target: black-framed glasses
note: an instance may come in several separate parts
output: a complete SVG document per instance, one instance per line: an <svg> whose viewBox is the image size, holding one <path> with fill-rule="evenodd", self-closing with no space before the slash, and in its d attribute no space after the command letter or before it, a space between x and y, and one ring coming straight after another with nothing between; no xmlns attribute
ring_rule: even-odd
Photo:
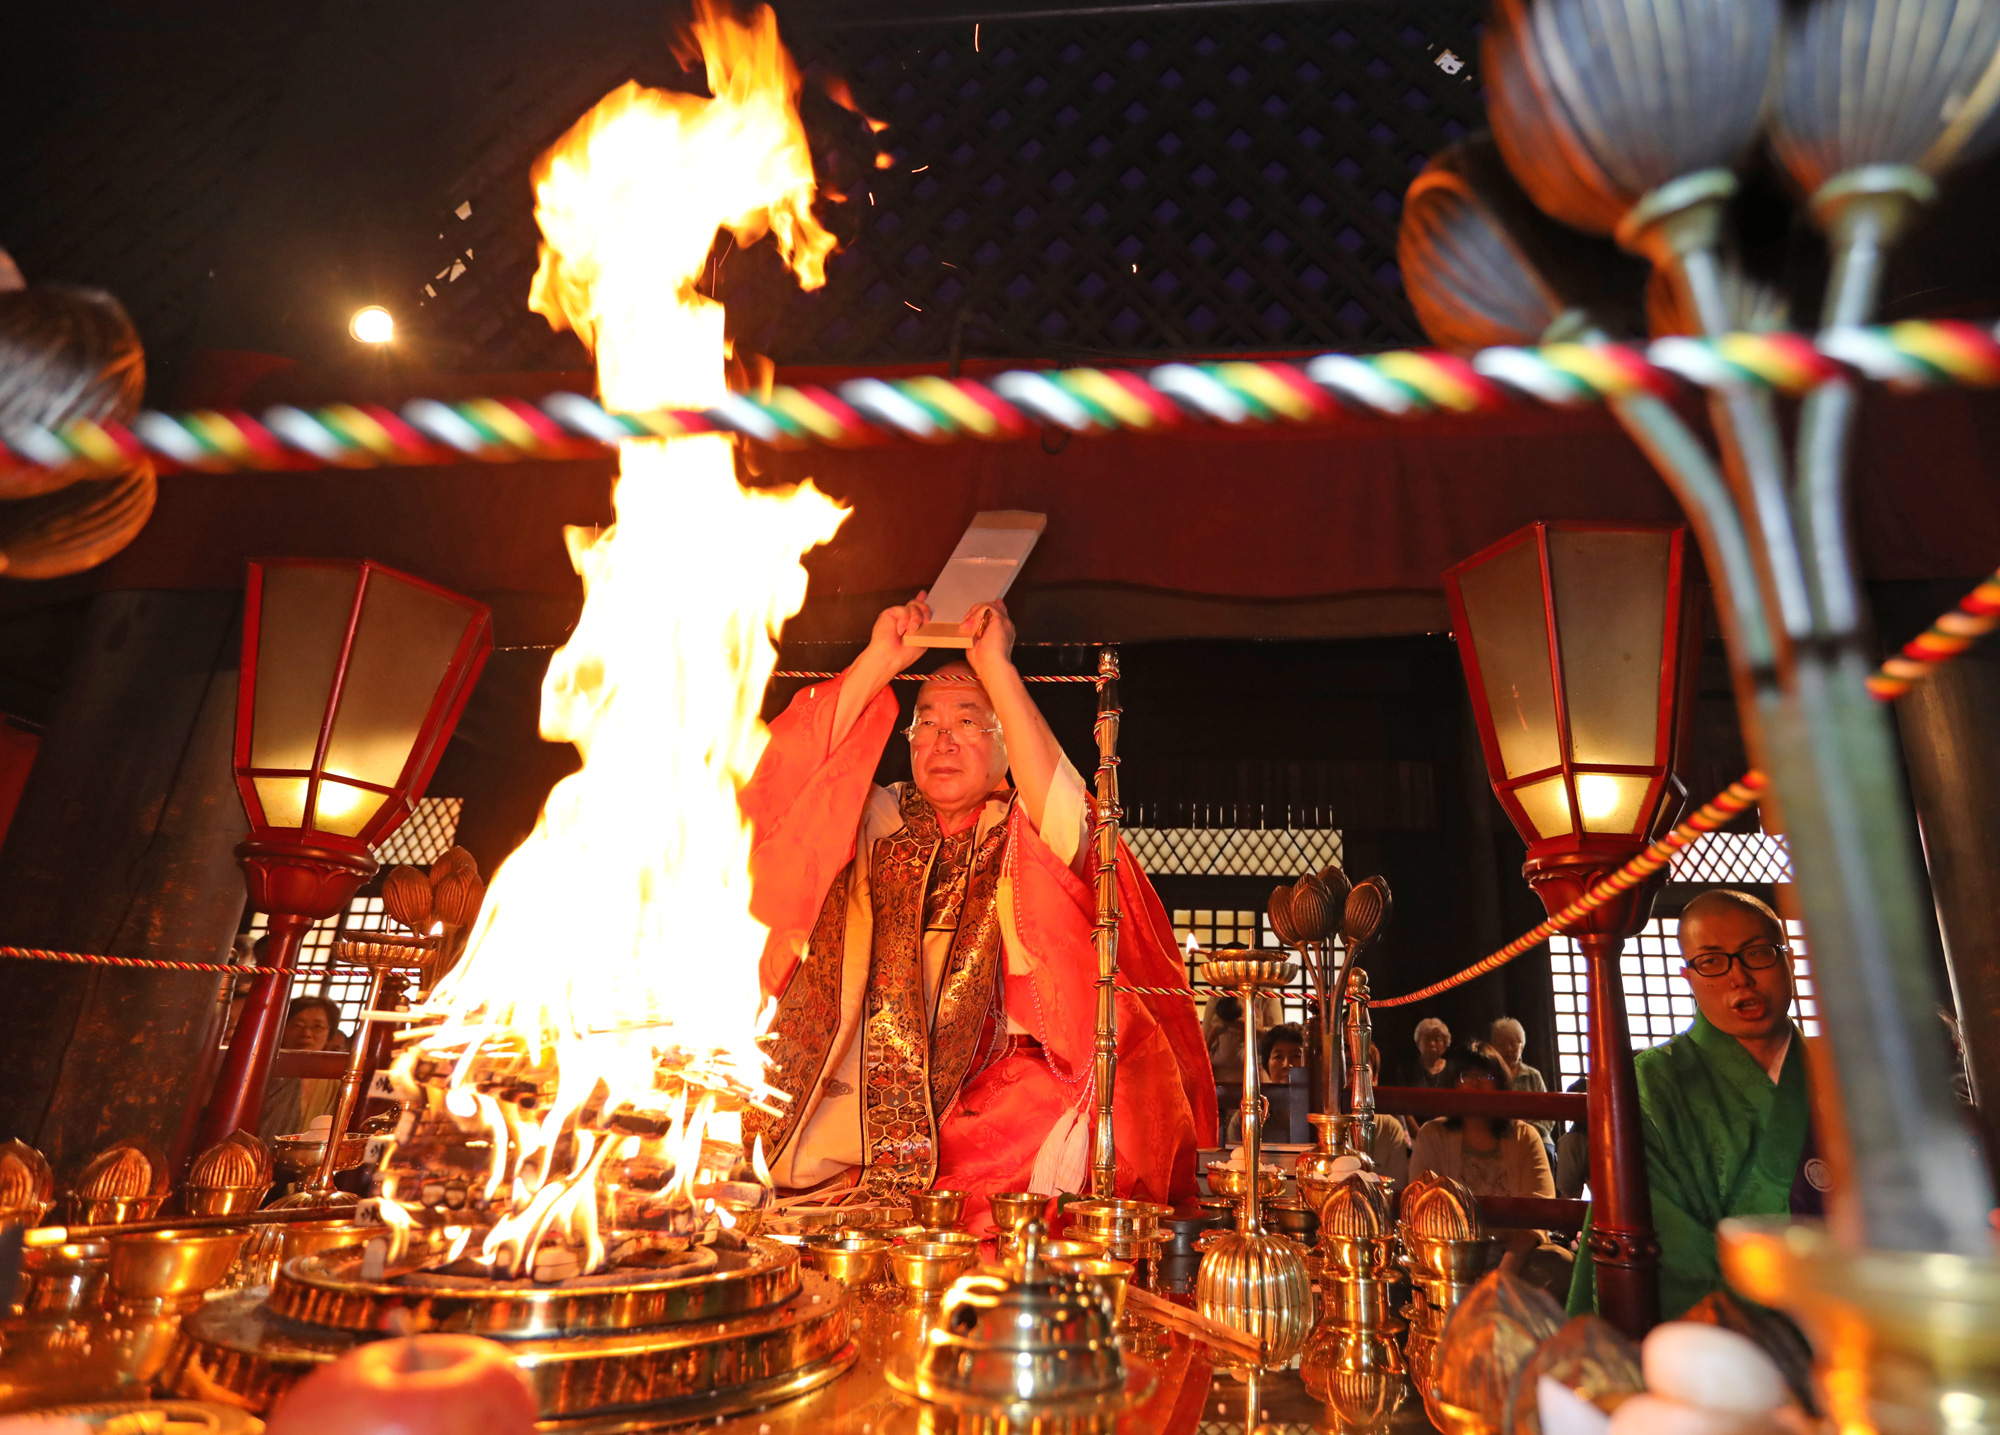
<svg viewBox="0 0 2000 1435"><path fill-rule="evenodd" d="M1740 963L1746 971L1764 970L1775 966L1790 950L1785 944L1756 941L1735 952L1705 952L1685 961L1687 967L1696 974L1705 978L1713 979L1725 976L1733 963Z"/></svg>

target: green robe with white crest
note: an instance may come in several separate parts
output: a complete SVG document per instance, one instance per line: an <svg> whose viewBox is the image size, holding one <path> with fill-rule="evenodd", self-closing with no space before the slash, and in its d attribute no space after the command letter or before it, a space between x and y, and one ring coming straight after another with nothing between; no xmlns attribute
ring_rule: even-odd
<svg viewBox="0 0 2000 1435"><path fill-rule="evenodd" d="M1810 1140L1811 1111L1804 1039L1795 1027L1776 1083L1741 1043L1697 1015L1692 1026L1662 1045L1636 1054L1634 1061L1641 1110L1654 1225L1662 1250L1659 1277L1661 1319L1674 1320L1712 1291L1724 1288L1715 1235L1717 1223L1731 1216L1788 1214ZM1570 1313L1592 1312L1596 1308L1595 1268L1586 1251L1590 1228L1587 1221L1571 1287Z"/></svg>

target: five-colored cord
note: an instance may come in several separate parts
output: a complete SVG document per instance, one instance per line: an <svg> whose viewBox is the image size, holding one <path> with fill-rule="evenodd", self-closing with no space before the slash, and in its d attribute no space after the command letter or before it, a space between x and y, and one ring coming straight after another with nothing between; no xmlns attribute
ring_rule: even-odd
<svg viewBox="0 0 2000 1435"><path fill-rule="evenodd" d="M723 433L781 447L858 446L896 441L1025 440L1053 427L1083 434L1168 432L1192 424L1244 427L1327 424L1351 414L1398 418L1490 412L1521 404L1572 408L1641 393L1670 393L1684 383L1711 390L1751 386L1797 395L1845 374L1903 389L2000 386L2000 343L1992 328L1960 321L1909 321L1804 334L1739 333L1709 338L1664 338L1643 346L1603 343L1491 348L1463 358L1436 351L1403 350L1367 355L1326 354L1303 361L1174 362L1146 369L1014 369L989 378L859 377L836 386L780 386L766 396L734 393L713 408L614 414L581 394L557 393L535 403L519 399L413 400L396 410L377 405L279 406L256 418L242 412L144 413L130 426L80 421L55 429L27 425L0 435L0 465L115 474L147 455L164 471L247 472L591 457L629 440Z"/></svg>

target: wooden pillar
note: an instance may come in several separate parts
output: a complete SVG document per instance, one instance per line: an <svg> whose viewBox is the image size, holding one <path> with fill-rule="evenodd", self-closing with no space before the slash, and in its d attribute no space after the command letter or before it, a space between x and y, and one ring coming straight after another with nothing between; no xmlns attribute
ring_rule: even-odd
<svg viewBox="0 0 2000 1435"><path fill-rule="evenodd" d="M1623 941L1643 927L1665 875L1663 871L1576 921L1569 929L1586 957L1589 984L1587 1030L1588 1046L1591 1233L1587 1255L1594 1262L1599 1314L1633 1340L1641 1339L1659 1320L1658 1271L1660 1248L1653 1226L1642 1122L1620 969ZM1623 859L1578 856L1528 862L1523 872L1550 913L1560 912L1618 867Z"/></svg>
<svg viewBox="0 0 2000 1435"><path fill-rule="evenodd" d="M1642 1124L1620 967L1624 938L1615 935L1579 934L1589 973L1588 1036L1590 1182L1592 1199L1592 1230L1588 1254L1595 1263L1599 1313L1635 1341L1644 1335L1659 1319L1658 1269L1660 1250L1653 1226Z"/></svg>
<svg viewBox="0 0 2000 1435"><path fill-rule="evenodd" d="M237 659L237 593L115 592L93 599L73 677L59 703L0 854L0 941L59 950L204 962L226 961L243 911L245 888L233 852L247 825L230 776ZM7 1041L0 1043L0 1135L36 1144L65 1179L107 1143L127 1136L149 1140L163 1153L175 1146L195 1080L220 1032L219 976L13 961L0 972L12 1014Z"/></svg>
<svg viewBox="0 0 2000 1435"><path fill-rule="evenodd" d="M1897 701L1896 713L1924 846L1967 1063L1989 1157L2000 1150L2000 906L1994 895L2000 888L2000 660L1989 650L1971 652L1943 666Z"/></svg>

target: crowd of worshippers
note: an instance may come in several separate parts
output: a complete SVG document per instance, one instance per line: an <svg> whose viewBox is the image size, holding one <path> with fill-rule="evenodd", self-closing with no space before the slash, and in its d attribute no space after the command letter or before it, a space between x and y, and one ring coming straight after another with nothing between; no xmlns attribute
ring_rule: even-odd
<svg viewBox="0 0 2000 1435"><path fill-rule="evenodd" d="M1721 1220L1737 1216L1819 1216L1832 1178L1814 1126L1803 1037L1795 1024L1793 955L1782 919L1768 904L1750 893L1717 888L1695 896L1681 912L1677 929L1683 972L1697 1011L1687 1029L1634 1057L1655 1232L1660 1242L1660 1315L1673 1320L1723 1286L1714 1231ZM1400 1186L1412 1175L1435 1172L1461 1180L1478 1196L1582 1198L1589 1184L1589 1139L1586 1124L1452 1115L1424 1121L1413 1133L1396 1116L1378 1113L1373 1157L1377 1173ZM1456 1043L1444 1021L1430 1016L1415 1029L1415 1056L1395 1070L1393 1085L1487 1091L1540 1092L1550 1089L1542 1072L1522 1060L1526 1031L1512 1016L1494 1021L1483 1039ZM1550 1286L1567 1286L1572 1313L1595 1309L1594 1263L1575 1254L1587 1247L1589 1219L1575 1240L1542 1231L1501 1233L1531 1249L1523 1273ZM1266 1082L1282 1084L1305 1059L1304 1031L1284 1021L1275 1002L1258 1017L1258 1053ZM1212 999L1205 1025L1218 1084L1241 1081L1243 1010L1235 997ZM1232 1145L1240 1139L1240 1122L1223 1134ZM1379 1080L1380 1052L1370 1053Z"/></svg>

